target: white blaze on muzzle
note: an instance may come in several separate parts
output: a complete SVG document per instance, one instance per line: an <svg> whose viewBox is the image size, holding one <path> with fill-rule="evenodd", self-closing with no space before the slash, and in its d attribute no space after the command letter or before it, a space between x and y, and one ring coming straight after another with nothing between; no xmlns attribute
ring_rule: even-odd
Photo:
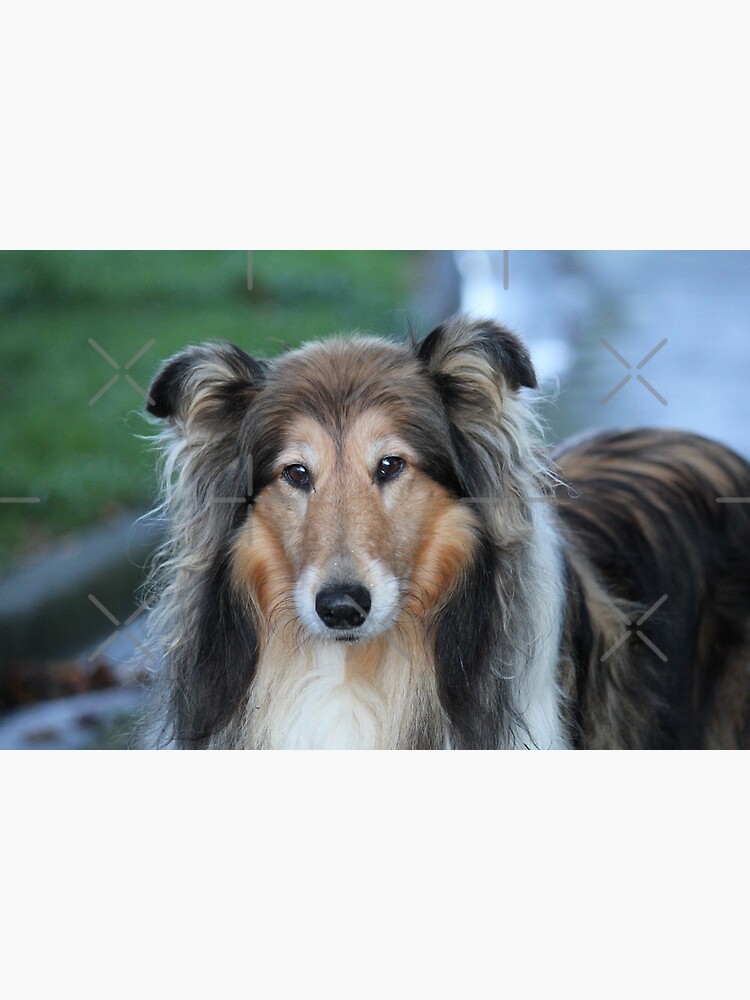
<svg viewBox="0 0 750 1000"><path fill-rule="evenodd" d="M334 568L332 564L324 569L309 565L299 578L294 591L295 603L300 620L307 631L320 639L367 639L383 634L395 624L400 610L400 587L397 579L380 560L370 560L363 570L343 572L340 566Z"/></svg>

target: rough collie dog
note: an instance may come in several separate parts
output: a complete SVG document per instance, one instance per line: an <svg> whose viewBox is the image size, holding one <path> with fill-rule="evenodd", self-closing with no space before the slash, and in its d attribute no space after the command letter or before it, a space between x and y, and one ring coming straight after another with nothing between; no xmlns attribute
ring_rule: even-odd
<svg viewBox="0 0 750 1000"><path fill-rule="evenodd" d="M494 323L457 319L439 327L419 343L350 336L314 343L270 361L255 360L233 345L194 346L166 362L151 385L148 410L166 423L165 509L171 537L159 563L151 642L163 665L158 682L164 696L158 730L161 744L186 748L686 748L747 746L749 729L750 505L722 500L750 496L750 465L721 445L691 434L659 431L604 433L545 456L523 388L536 386L528 351L514 335Z"/></svg>

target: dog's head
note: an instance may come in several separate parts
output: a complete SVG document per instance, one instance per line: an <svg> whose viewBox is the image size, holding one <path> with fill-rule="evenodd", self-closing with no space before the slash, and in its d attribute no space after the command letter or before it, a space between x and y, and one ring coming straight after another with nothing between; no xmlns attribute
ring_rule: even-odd
<svg viewBox="0 0 750 1000"><path fill-rule="evenodd" d="M420 628L435 644L441 694L447 711L466 698L465 684L500 624L483 620L494 611L494 565L504 541L511 546L524 526L518 476L524 465L525 438L514 409L519 388L537 384L529 357L519 339L495 323L455 320L436 329L420 343L397 344L369 337L336 338L291 352L272 362L259 362L228 344L192 348L166 362L151 386L149 411L169 422L176 477L176 544L202 549L182 556L197 578L195 620L206 632L188 643L192 684L204 686L204 718L187 721L192 730L215 729L228 721L250 684L259 649L271 633L292 644L343 641L363 644L398 627ZM447 663L458 660L462 673L456 681Z"/></svg>

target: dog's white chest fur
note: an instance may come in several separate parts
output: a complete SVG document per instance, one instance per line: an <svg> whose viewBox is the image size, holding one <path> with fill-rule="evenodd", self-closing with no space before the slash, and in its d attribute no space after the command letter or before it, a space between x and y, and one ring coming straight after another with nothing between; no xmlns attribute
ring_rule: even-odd
<svg viewBox="0 0 750 1000"><path fill-rule="evenodd" d="M346 673L346 645L329 643L317 647L311 657L309 668L279 700L269 720L268 744L279 749L375 749L380 743L379 720L383 714L383 707L376 692L369 686L347 682Z"/></svg>

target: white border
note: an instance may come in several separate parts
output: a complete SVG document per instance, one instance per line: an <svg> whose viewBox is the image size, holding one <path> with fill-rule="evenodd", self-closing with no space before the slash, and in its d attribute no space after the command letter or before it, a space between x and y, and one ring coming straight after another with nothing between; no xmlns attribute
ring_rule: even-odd
<svg viewBox="0 0 750 1000"><path fill-rule="evenodd" d="M642 248L747 246L750 200L746 196L745 36L730 7L673 11L641 2L603 7L584 3L507 5L493 16L478 2L440 9L385 1L376 8L339 3L250 5L219 0L211 6L136 0L127 6L39 1L4 11L0 49L0 84L5 95L0 195L0 245L4 248L439 248L470 246Z"/></svg>

